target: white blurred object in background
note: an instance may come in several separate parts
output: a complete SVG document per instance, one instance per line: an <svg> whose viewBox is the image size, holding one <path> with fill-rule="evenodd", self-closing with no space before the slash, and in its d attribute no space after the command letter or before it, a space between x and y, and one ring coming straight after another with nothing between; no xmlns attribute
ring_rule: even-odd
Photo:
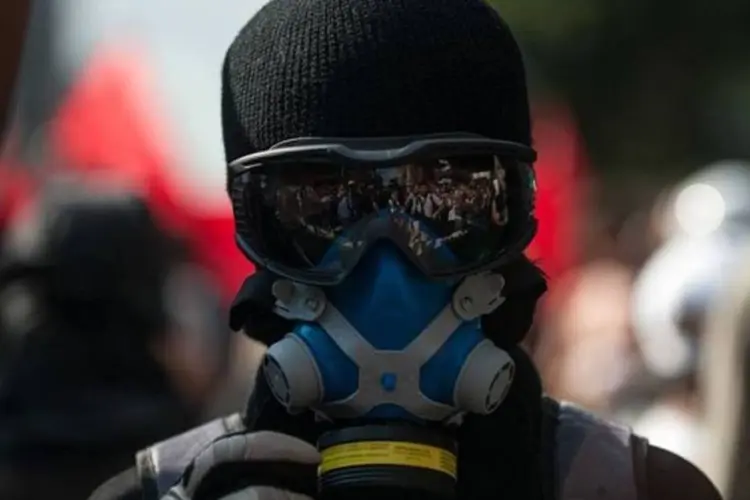
<svg viewBox="0 0 750 500"><path fill-rule="evenodd" d="M686 332L682 321L685 317L706 310L732 271L742 245L750 239L750 165L737 161L723 161L712 164L684 180L670 194L662 218L665 241L644 266L635 282L633 296L633 321L636 337L648 368L658 376L668 378L680 377L691 370L695 370L697 341L693 332Z"/></svg>
<svg viewBox="0 0 750 500"><path fill-rule="evenodd" d="M738 160L723 160L711 164L694 174L688 177L671 191L667 198L667 206L662 215L660 226L665 239L676 237L681 235L694 238L708 236L718 231L727 231L734 227L746 228L750 223L750 163Z"/></svg>
<svg viewBox="0 0 750 500"><path fill-rule="evenodd" d="M706 313L712 309L743 259L743 250L750 241L750 165L737 161L722 161L709 166L686 179L669 194L661 219L664 242L643 267L634 284L632 303L632 321L636 340L646 369L652 377L656 395L651 406L632 422L635 429L657 445L696 461L700 461L703 433L703 399L698 390L696 381L700 364L700 348Z"/></svg>

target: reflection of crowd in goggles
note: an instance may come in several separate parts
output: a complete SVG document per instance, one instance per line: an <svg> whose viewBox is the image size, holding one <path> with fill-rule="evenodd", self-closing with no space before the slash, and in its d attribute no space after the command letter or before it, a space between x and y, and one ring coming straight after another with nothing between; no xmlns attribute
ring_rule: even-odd
<svg viewBox="0 0 750 500"><path fill-rule="evenodd" d="M461 236L470 228L504 227L508 221L506 194L505 171L496 165L494 172L486 171L440 176L428 181L409 183L403 174L386 180L385 170L397 170L401 173L408 168L384 169L364 179L339 178L333 181L312 178L309 183L301 179L294 183L285 184L274 191L268 192L268 196L275 196L276 216L286 226L297 226L317 236L333 239L344 229L377 213L390 213L393 221L410 231L414 251L426 244L438 245ZM429 222L430 227L445 237L438 239L428 238L421 229L420 221Z"/></svg>

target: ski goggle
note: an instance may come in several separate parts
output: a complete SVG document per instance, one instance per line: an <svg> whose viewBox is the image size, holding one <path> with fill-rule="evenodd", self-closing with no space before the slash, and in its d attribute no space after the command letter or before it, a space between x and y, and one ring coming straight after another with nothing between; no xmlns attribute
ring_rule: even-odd
<svg viewBox="0 0 750 500"><path fill-rule="evenodd" d="M397 246L424 275L439 279L458 278L497 266L519 255L535 235L537 225L534 217L535 181L532 165L536 157L535 150L519 144L468 134L452 134L401 138L357 139L303 138L282 142L268 150L237 159L229 165L229 185L235 218L237 243L246 256L257 265L295 281L318 285L334 285L344 280L367 250L376 242L386 238Z"/></svg>

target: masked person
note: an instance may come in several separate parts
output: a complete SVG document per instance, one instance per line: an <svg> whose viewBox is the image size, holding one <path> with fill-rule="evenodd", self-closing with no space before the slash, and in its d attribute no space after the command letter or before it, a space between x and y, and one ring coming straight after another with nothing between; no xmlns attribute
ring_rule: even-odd
<svg viewBox="0 0 750 500"><path fill-rule="evenodd" d="M244 415L219 420L140 452L134 467L101 486L91 498L203 499L338 498L577 499L717 499L713 485L686 461L648 444L623 428L601 421L578 409L544 398L536 371L519 344L530 327L536 302L546 288L542 274L521 253L535 234L532 137L524 69L520 51L506 24L481 0L273 0L248 23L229 48L223 67L223 131L238 245L259 269L245 284L233 307L231 323L269 347ZM276 202L280 190L295 191L325 180L336 185L366 185L376 177L394 179L399 187L427 185L449 177L456 190L477 191L483 179L503 188L504 218L493 219L491 206L463 207L475 217L455 232L417 212L387 209L353 216L344 227L301 232ZM489 202L491 197L467 196L464 204Z"/></svg>
<svg viewBox="0 0 750 500"><path fill-rule="evenodd" d="M195 317L211 315L200 309L210 303L210 288L187 271L182 248L162 232L142 199L126 192L98 193L67 183L50 185L10 222L0 267L0 323L13 341L0 378L0 497L17 500L33 500L50 497L79 500L107 478L128 465L137 449L200 424L205 398L216 391L212 375L198 366L188 366L182 349L194 343ZM210 368L216 360L204 342L201 362ZM211 343L220 344L218 327ZM186 294L202 296L189 301ZM173 307L186 308L176 315Z"/></svg>

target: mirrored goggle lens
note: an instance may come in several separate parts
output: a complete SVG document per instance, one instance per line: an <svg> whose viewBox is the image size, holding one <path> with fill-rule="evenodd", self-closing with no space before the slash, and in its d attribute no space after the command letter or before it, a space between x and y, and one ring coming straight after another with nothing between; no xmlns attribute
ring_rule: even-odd
<svg viewBox="0 0 750 500"><path fill-rule="evenodd" d="M383 237L393 241L429 274L448 274L464 268L480 266L511 250L520 251L527 244L532 224L534 185L533 172L529 165L491 155L473 155L434 159L418 163L379 168L342 166L325 163L280 163L252 166L234 179L235 211L240 238L256 255L289 269L324 274L340 273L351 268L371 243Z"/></svg>

